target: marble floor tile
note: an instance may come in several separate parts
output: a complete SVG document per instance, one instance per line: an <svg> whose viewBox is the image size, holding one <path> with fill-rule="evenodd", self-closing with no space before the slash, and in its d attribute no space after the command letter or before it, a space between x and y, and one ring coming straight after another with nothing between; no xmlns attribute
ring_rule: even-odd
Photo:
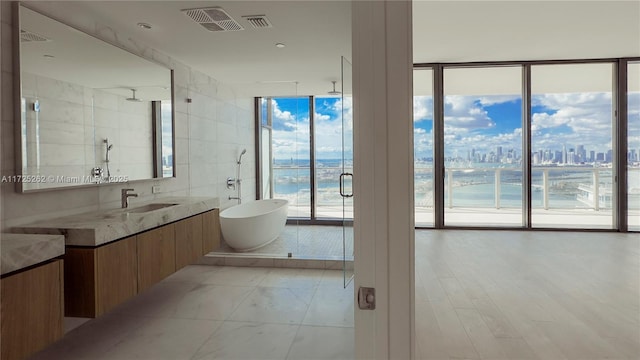
<svg viewBox="0 0 640 360"><path fill-rule="evenodd" d="M197 286L183 296L181 300L177 302L171 317L180 318L219 320L225 320L241 303L252 291L254 287L244 287L220 285L206 285L202 284Z"/></svg>
<svg viewBox="0 0 640 360"><path fill-rule="evenodd" d="M40 360L63 359L91 359L97 354L103 353L109 350L127 337L132 332L141 326L149 318L144 318L114 314L110 313L89 321L67 333L62 339L40 352L34 355L31 359Z"/></svg>
<svg viewBox="0 0 640 360"><path fill-rule="evenodd" d="M326 270L323 274L321 278L319 283L319 287L322 287L334 289L344 288L345 276L343 270ZM352 280L347 282L352 286Z"/></svg>
<svg viewBox="0 0 640 360"><path fill-rule="evenodd" d="M353 359L355 355L354 344L354 328L333 327L300 326L286 360L321 359L325 359L342 360Z"/></svg>
<svg viewBox="0 0 640 360"><path fill-rule="evenodd" d="M235 321L249 321L273 323L296 324L300 324L306 313L314 293L316 289L302 288L278 288L256 287L253 291L232 314L228 319Z"/></svg>
<svg viewBox="0 0 640 360"><path fill-rule="evenodd" d="M210 278L212 274L220 270L222 268L217 266L201 265L190 265L181 269L175 273L163 280L166 281L179 281L197 283L201 283Z"/></svg>
<svg viewBox="0 0 640 360"><path fill-rule="evenodd" d="M205 280L201 283L207 284L239 286L257 286L264 278L268 274L270 270L269 268L251 267L230 267L226 266L220 268L220 270L213 273Z"/></svg>
<svg viewBox="0 0 640 360"><path fill-rule="evenodd" d="M115 360L130 359L165 359L170 360L191 359L198 350L223 323L219 321L184 319L147 319L149 320L108 351L102 354L95 353L94 359L111 359Z"/></svg>
<svg viewBox="0 0 640 360"><path fill-rule="evenodd" d="M246 322L225 321L219 329L200 349L193 359L285 359L298 330L298 325L277 324Z"/></svg>
<svg viewBox="0 0 640 360"><path fill-rule="evenodd" d="M64 332L67 333L80 326L90 320L90 318L74 317L65 317L64 320Z"/></svg>
<svg viewBox="0 0 640 360"><path fill-rule="evenodd" d="M143 317L169 317L173 315L176 304L180 302L187 293L199 285L192 282L164 281L157 284L124 303L116 307L112 311L113 313L124 314Z"/></svg>
<svg viewBox="0 0 640 360"><path fill-rule="evenodd" d="M332 289L323 287L319 287L314 295L308 310L302 322L303 325L333 326L348 327L354 327L354 299L353 286L346 289Z"/></svg>
<svg viewBox="0 0 640 360"><path fill-rule="evenodd" d="M260 287L300 288L312 288L318 285L323 274L324 274L324 270L316 269L308 269L304 271L300 271L299 269L282 268L276 268L271 270L259 284Z"/></svg>

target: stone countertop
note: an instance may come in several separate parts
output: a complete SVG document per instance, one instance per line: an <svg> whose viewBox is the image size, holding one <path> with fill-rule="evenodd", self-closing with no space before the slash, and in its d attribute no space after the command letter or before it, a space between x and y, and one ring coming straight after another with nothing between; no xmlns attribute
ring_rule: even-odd
<svg viewBox="0 0 640 360"><path fill-rule="evenodd" d="M65 240L63 235L19 234L6 234L4 233L0 235L1 273L3 275L10 272L18 270L46 261L64 254L65 252Z"/></svg>
<svg viewBox="0 0 640 360"><path fill-rule="evenodd" d="M100 211L40 221L30 224L22 225L13 229L15 232L30 233L65 235L65 241L66 245L94 247L176 221L211 210L219 206L219 198L211 197L166 197L143 203L136 203L132 201L129 208ZM137 212L150 204L176 204L172 206L141 212Z"/></svg>

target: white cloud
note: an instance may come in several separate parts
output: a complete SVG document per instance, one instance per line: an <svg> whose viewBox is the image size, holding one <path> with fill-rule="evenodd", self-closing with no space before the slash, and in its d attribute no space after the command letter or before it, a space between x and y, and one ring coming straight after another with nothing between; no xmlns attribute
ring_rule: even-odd
<svg viewBox="0 0 640 360"><path fill-rule="evenodd" d="M413 106L414 122L418 122L426 120L430 120L433 119L433 100L432 96L415 96L413 99Z"/></svg>
<svg viewBox="0 0 640 360"><path fill-rule="evenodd" d="M322 114L315 112L314 115L314 120L317 122L325 121L329 121L331 120L331 116L326 114Z"/></svg>
<svg viewBox="0 0 640 360"><path fill-rule="evenodd" d="M545 94L533 96L532 101L533 105L547 108L547 113L534 113L532 117L532 146L534 150L543 149L559 150L564 145L568 147L576 147L583 144L589 150L603 152L611 148L612 126L612 98L610 93L564 93L562 94Z"/></svg>
<svg viewBox="0 0 640 360"><path fill-rule="evenodd" d="M484 129L494 127L495 123L488 115L487 111L476 103L477 98L470 96L451 95L445 97L445 129L449 127L449 130L457 133L461 133L477 129Z"/></svg>
<svg viewBox="0 0 640 360"><path fill-rule="evenodd" d="M488 96L480 97L479 101L482 106L489 106L499 104L521 100L521 95L517 94L519 95L502 95Z"/></svg>
<svg viewBox="0 0 640 360"><path fill-rule="evenodd" d="M282 111L279 106L276 100L273 100L273 116L276 118L273 120L277 120L280 121L284 123L289 123L294 122L296 121L296 117L289 111Z"/></svg>

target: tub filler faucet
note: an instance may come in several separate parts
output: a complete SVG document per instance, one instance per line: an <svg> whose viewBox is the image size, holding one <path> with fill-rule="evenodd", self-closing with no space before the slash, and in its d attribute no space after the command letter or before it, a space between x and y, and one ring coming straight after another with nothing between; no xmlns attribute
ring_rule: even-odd
<svg viewBox="0 0 640 360"><path fill-rule="evenodd" d="M129 193L129 191L134 191L134 189L130 188L126 188L121 190L121 202L122 208L128 208L129 202L129 197L138 197L138 194L134 193Z"/></svg>

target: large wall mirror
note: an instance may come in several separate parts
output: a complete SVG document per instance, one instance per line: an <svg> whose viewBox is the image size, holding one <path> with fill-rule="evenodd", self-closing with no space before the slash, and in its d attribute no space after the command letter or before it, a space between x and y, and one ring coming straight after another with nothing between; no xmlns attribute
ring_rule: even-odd
<svg viewBox="0 0 640 360"><path fill-rule="evenodd" d="M17 168L22 171L17 182L20 192L75 186L81 186L175 176L174 156L172 71L161 66L20 5L17 9L19 14L19 39L14 39L19 46L20 70L16 71L21 88L17 115L19 154Z"/></svg>

